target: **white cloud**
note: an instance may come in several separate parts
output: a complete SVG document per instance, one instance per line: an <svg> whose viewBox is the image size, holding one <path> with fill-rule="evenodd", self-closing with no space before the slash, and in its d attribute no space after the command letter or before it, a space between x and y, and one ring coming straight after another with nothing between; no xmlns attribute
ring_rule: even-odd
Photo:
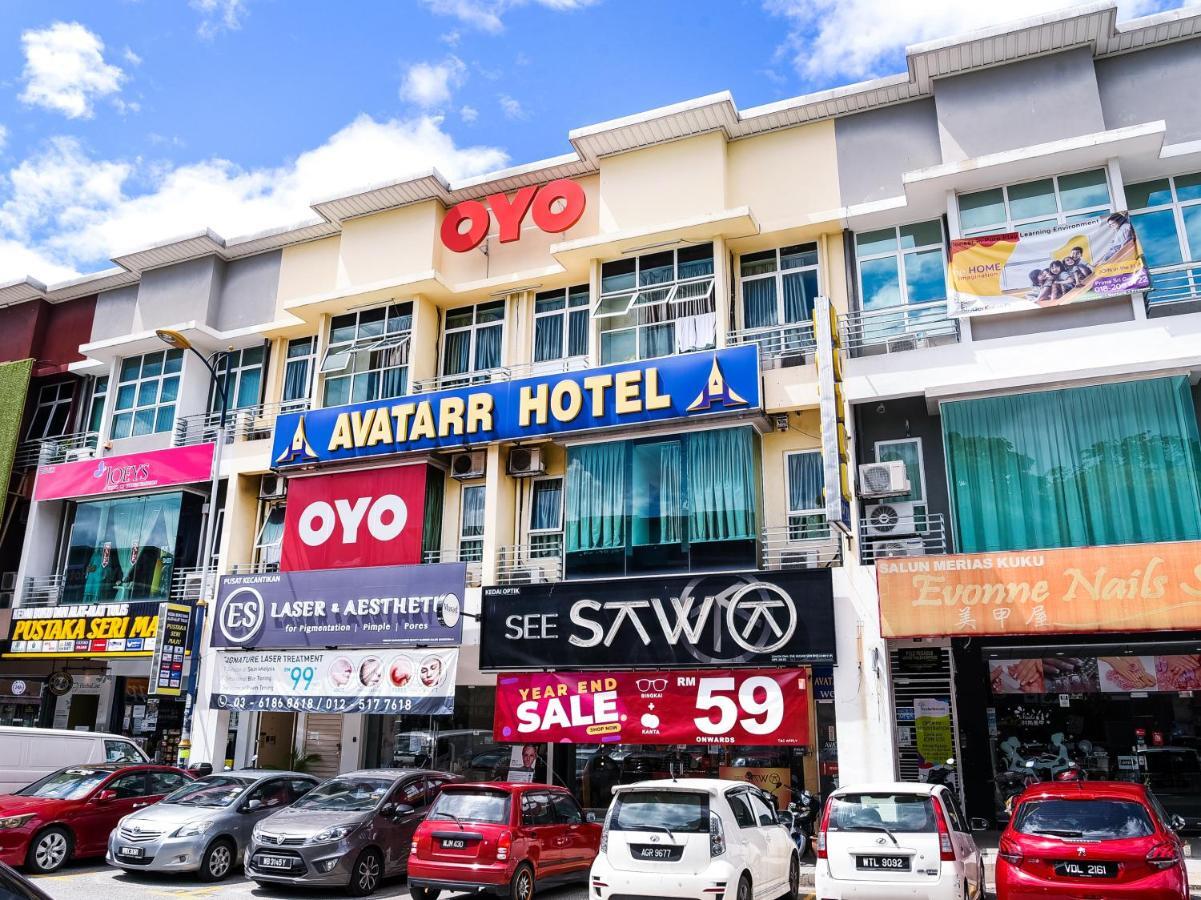
<svg viewBox="0 0 1201 900"><path fill-rule="evenodd" d="M454 48L458 46L461 41L461 33L456 29L440 35L440 40L449 47Z"/></svg>
<svg viewBox="0 0 1201 900"><path fill-rule="evenodd" d="M424 108L440 107L450 102L454 91L465 82L467 75L467 67L461 60L453 55L438 63L421 62L411 65L407 70L400 88L400 97Z"/></svg>
<svg viewBox="0 0 1201 900"><path fill-rule="evenodd" d="M1080 0L1008 0L1004 3L966 2L959 0L909 0L900 4L893 0L763 0L766 11L786 18L792 25L782 52L789 56L802 77L817 79L838 75L859 78L882 74L881 65L888 72L902 70L889 57L909 45L1045 13L1058 8L1077 5ZM1156 0L1119 0L1120 16L1140 15L1164 5Z"/></svg>
<svg viewBox="0 0 1201 900"><path fill-rule="evenodd" d="M137 159L128 162L91 159L77 139L59 136L0 178L0 283L29 275L44 281L60 280L78 271L93 271L105 267L112 256L208 227L228 238L312 219L311 202L435 167L451 180L478 175L504 166L508 159L504 151L493 146L457 146L436 116L379 122L362 114L321 145L278 167L245 169L218 157L176 167ZM7 247L22 247L21 253L6 253ZM140 185L150 185L140 193L133 192Z"/></svg>
<svg viewBox="0 0 1201 900"><path fill-rule="evenodd" d="M516 99L506 94L501 94L498 98L499 104L506 118L513 120L523 120L527 118L528 114L520 102Z"/></svg>
<svg viewBox="0 0 1201 900"><path fill-rule="evenodd" d="M242 19L246 11L246 0L190 0L191 7L201 13L201 21L197 28L198 35L204 39L211 39L224 30L240 30Z"/></svg>
<svg viewBox="0 0 1201 900"><path fill-rule="evenodd" d="M79 23L56 22L44 30L24 32L21 38L26 59L22 78L26 85L19 98L23 103L63 113L69 118L84 118L93 116L93 100L118 93L125 78L124 72L118 67L106 62L103 57L104 45L98 36Z"/></svg>
<svg viewBox="0 0 1201 900"><path fill-rule="evenodd" d="M128 46L124 48L122 55L125 61L131 65L136 66L140 65L142 62L142 58Z"/></svg>
<svg viewBox="0 0 1201 900"><path fill-rule="evenodd" d="M0 125L0 152L2 152L7 142L8 134L7 126Z"/></svg>
<svg viewBox="0 0 1201 900"><path fill-rule="evenodd" d="M459 111L459 116L464 123L470 124L475 122L478 118L479 113L477 109L469 105L463 105Z"/></svg>
<svg viewBox="0 0 1201 900"><path fill-rule="evenodd" d="M437 14L454 17L466 25L482 30L495 33L504 30L503 17L510 9L531 3L555 11L572 11L592 5L599 0L422 0L431 11Z"/></svg>

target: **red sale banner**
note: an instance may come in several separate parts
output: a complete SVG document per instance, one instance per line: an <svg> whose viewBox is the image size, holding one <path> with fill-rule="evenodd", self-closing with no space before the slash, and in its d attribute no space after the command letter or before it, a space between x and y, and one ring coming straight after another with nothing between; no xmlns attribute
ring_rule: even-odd
<svg viewBox="0 0 1201 900"><path fill-rule="evenodd" d="M737 744L747 746L799 745L809 743L808 670L750 669L654 672L572 672L503 674L498 677L494 737L501 742L629 743L638 744Z"/></svg>

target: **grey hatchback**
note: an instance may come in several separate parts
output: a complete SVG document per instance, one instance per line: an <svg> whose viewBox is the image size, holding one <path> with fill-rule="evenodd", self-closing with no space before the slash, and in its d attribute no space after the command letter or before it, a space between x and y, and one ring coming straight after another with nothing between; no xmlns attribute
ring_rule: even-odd
<svg viewBox="0 0 1201 900"><path fill-rule="evenodd" d="M246 874L261 885L284 884L299 886L346 886L352 895L363 896L373 893L384 877L405 873L413 834L443 784L460 779L446 773L416 769L374 769L341 775L323 782L294 805L268 817L254 828L245 861Z"/></svg>

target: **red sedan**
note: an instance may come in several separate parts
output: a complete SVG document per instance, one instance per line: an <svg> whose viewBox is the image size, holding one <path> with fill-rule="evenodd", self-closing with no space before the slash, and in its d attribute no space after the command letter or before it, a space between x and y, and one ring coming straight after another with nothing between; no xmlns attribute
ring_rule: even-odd
<svg viewBox="0 0 1201 900"><path fill-rule="evenodd" d="M1107 782L1038 783L1019 795L1011 821L1000 838L995 878L998 900L1021 900L1053 897L1068 900L1101 897L1146 900L1188 900L1190 895L1182 841L1173 829L1173 823L1151 793L1141 784Z"/></svg>
<svg viewBox="0 0 1201 900"><path fill-rule="evenodd" d="M104 855L109 835L123 816L157 801L193 779L188 773L172 767L151 765L99 764L65 767L9 795L0 795L0 861L15 866L23 865L38 873L54 872L70 859Z"/></svg>

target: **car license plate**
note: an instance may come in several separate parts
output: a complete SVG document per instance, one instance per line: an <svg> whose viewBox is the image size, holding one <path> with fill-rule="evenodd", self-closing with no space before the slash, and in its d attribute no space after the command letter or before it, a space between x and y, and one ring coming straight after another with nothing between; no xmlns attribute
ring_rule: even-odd
<svg viewBox="0 0 1201 900"><path fill-rule="evenodd" d="M292 865L292 859L288 857L276 856L263 854L258 857L258 865L265 868L286 869L290 869Z"/></svg>
<svg viewBox="0 0 1201 900"><path fill-rule="evenodd" d="M901 871L906 872L910 871L910 858L906 856L861 856L856 856L856 865L858 870Z"/></svg>
<svg viewBox="0 0 1201 900"><path fill-rule="evenodd" d="M142 858L144 855L144 849L139 847L132 847L120 846L117 851L119 856L130 858Z"/></svg>
<svg viewBox="0 0 1201 900"><path fill-rule="evenodd" d="M1056 875L1061 876L1090 878L1112 878L1117 876L1117 864L1104 862L1070 861L1056 862L1053 868Z"/></svg>
<svg viewBox="0 0 1201 900"><path fill-rule="evenodd" d="M653 861L677 861L681 859L683 848L677 845L653 845L649 844L643 845L636 844L631 846L632 855L635 859Z"/></svg>
<svg viewBox="0 0 1201 900"><path fill-rule="evenodd" d="M461 850L466 848L468 842L464 839L444 838L441 841L441 845L443 849Z"/></svg>

